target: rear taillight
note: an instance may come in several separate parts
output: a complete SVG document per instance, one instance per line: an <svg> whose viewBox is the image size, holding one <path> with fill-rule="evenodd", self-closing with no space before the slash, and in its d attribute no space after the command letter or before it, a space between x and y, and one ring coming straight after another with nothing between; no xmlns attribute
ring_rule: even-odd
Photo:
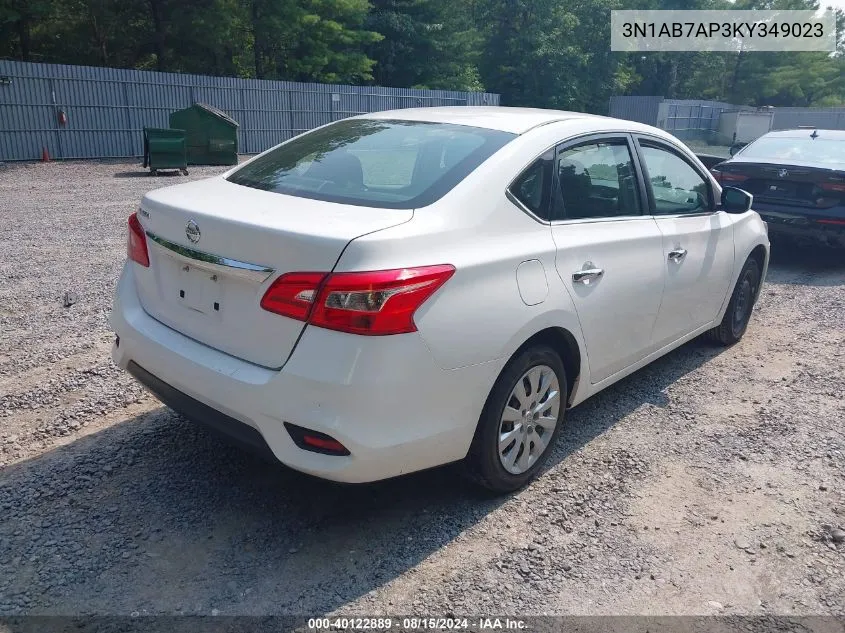
<svg viewBox="0 0 845 633"><path fill-rule="evenodd" d="M845 183L829 182L825 182L818 185L820 189L828 191L838 192L845 193Z"/></svg>
<svg viewBox="0 0 845 633"><path fill-rule="evenodd" d="M274 281L261 300L261 307L266 310L301 321L307 320L314 302L318 290L326 275L325 273L290 273L283 275Z"/></svg>
<svg viewBox="0 0 845 633"><path fill-rule="evenodd" d="M415 311L455 273L455 267L450 265L431 266L378 271L325 274L321 273L289 273L276 280L267 291L261 301L261 308L324 328L363 335L386 335L413 332L417 329L413 319Z"/></svg>
<svg viewBox="0 0 845 633"><path fill-rule="evenodd" d="M150 263L148 249L144 230L139 221L135 212L129 216L128 225L129 229L127 247L127 255L129 259L145 267L149 267Z"/></svg>
<svg viewBox="0 0 845 633"><path fill-rule="evenodd" d="M722 183L729 182L741 182L747 180L748 176L746 175L713 169L712 168L711 172L714 176L718 182Z"/></svg>

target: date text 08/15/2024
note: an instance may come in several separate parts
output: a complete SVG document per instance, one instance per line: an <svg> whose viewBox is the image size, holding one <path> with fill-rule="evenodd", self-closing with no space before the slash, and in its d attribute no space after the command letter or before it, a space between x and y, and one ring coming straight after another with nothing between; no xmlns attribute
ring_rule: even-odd
<svg viewBox="0 0 845 633"><path fill-rule="evenodd" d="M526 621L519 619L503 617L457 618L418 617L391 618L385 617L366 618L338 617L334 618L325 617L308 619L308 630L316 633L323 631L346 630L389 631L395 630L404 631L439 631L526 630Z"/></svg>

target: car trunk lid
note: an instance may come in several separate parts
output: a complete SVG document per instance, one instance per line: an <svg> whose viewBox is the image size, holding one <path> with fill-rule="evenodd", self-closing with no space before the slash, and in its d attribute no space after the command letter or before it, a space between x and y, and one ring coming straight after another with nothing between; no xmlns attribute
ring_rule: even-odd
<svg viewBox="0 0 845 633"><path fill-rule="evenodd" d="M150 267L136 266L136 286L143 309L154 318L185 335L218 350L265 367L280 367L291 353L305 323L265 311L259 306L262 296L273 280L284 273L296 271L331 272L347 244L356 237L406 222L414 215L411 210L381 209L326 202L258 190L215 178L153 191L144 197L138 217L147 235Z"/></svg>

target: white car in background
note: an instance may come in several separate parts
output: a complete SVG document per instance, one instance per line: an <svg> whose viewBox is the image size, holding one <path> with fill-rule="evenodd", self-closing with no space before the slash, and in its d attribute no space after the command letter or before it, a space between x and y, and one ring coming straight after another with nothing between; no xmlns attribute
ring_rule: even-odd
<svg viewBox="0 0 845 633"><path fill-rule="evenodd" d="M117 335L112 358L173 409L271 455L294 469L341 482L374 481L461 460L477 481L495 491L511 491L524 485L542 468L570 407L708 330L717 342L731 345L743 336L769 262L767 230L744 191L720 187L687 147L662 130L633 122L569 112L493 107L456 107L381 112L343 120L294 138L217 177L149 192L129 220L128 258L117 287L111 321Z"/></svg>

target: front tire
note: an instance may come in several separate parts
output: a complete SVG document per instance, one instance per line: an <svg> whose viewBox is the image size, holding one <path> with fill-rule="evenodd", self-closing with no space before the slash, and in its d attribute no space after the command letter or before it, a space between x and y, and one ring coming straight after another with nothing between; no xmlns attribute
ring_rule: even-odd
<svg viewBox="0 0 845 633"><path fill-rule="evenodd" d="M466 460L467 472L476 483L496 493L507 493L521 488L534 478L551 452L563 422L568 391L564 365L558 354L547 345L538 345L523 350L506 365L493 387L481 415L473 442Z"/></svg>
<svg viewBox="0 0 845 633"><path fill-rule="evenodd" d="M709 332L710 339L719 344L726 346L733 345L741 339L745 332L758 294L761 274L759 264L752 258L748 258L740 274L724 316L721 323Z"/></svg>

